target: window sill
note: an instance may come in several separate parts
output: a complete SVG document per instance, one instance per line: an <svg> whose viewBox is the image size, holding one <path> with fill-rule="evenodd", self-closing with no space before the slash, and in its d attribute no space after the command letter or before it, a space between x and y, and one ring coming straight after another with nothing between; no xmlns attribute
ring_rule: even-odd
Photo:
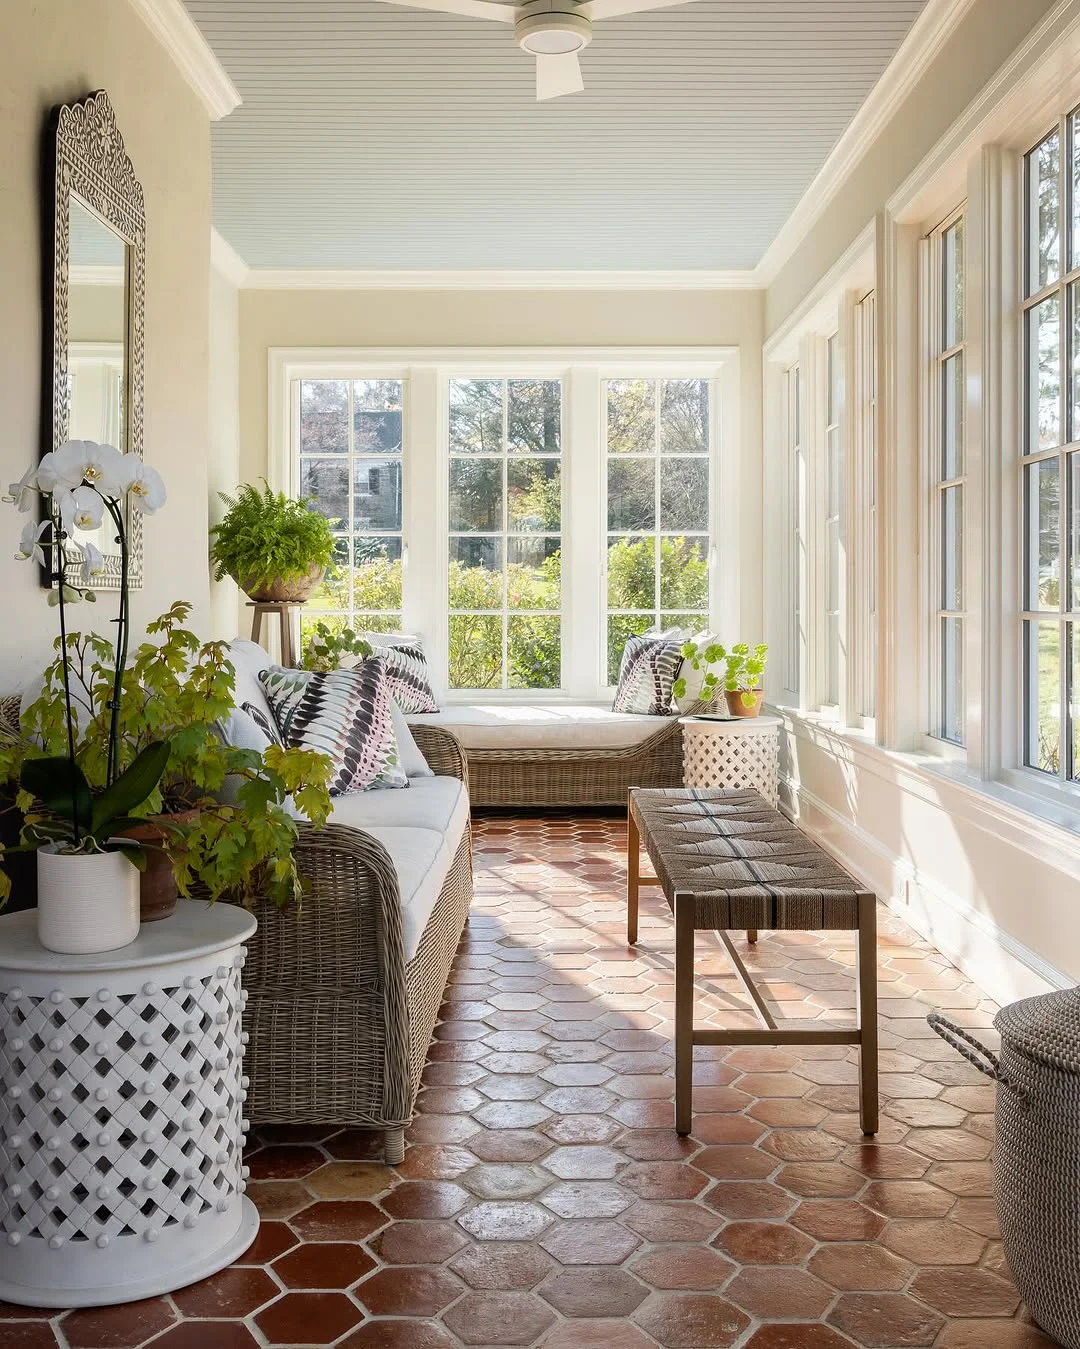
<svg viewBox="0 0 1080 1349"><path fill-rule="evenodd" d="M779 705L772 707L790 733L810 740L827 753L841 753L860 767L945 810L949 814L968 821L1050 865L1080 879L1080 806L1073 804L1072 793L1063 790L1061 802L1017 784L1015 773L1009 781L988 781L977 776L965 763L926 751L912 752L888 750L876 744L868 731L838 726L835 719Z"/></svg>

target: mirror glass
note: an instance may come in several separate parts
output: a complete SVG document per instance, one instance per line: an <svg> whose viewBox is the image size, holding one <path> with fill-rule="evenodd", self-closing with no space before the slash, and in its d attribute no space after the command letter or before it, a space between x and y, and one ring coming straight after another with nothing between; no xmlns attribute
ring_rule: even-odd
<svg viewBox="0 0 1080 1349"><path fill-rule="evenodd" d="M68 198L69 255L67 381L69 438L112 444L125 453L129 450L126 399L129 354L127 349L128 281L128 243L73 193ZM114 530L105 525L93 532L75 531L76 540L91 539L105 555L119 553Z"/></svg>

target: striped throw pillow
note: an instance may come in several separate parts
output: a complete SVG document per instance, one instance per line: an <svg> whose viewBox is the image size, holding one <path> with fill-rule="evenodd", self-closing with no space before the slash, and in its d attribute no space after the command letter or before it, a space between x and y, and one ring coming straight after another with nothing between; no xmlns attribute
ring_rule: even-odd
<svg viewBox="0 0 1080 1349"><path fill-rule="evenodd" d="M630 637L624 649L612 711L656 715L669 715L673 710L673 686L682 664L681 639L672 641L671 635Z"/></svg>
<svg viewBox="0 0 1080 1349"><path fill-rule="evenodd" d="M377 654L385 658L392 697L405 715L439 712L439 708L432 688L427 660L420 642L414 638L387 634L363 633L363 637L371 643Z"/></svg>
<svg viewBox="0 0 1080 1349"><path fill-rule="evenodd" d="M332 796L376 788L408 788L409 781L401 765L391 712L391 697L384 660L376 655L354 667L322 673L271 666L258 673L285 745L319 751L329 756L334 766L329 789Z"/></svg>

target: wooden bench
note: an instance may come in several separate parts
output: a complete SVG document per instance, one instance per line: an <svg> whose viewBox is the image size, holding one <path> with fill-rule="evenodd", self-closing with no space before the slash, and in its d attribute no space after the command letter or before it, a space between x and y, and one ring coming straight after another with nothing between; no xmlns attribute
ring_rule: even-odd
<svg viewBox="0 0 1080 1349"><path fill-rule="evenodd" d="M859 1049L860 1122L864 1135L878 1130L876 897L755 791L682 788L654 789L634 788L629 791L627 904L628 941L633 946L638 940L639 889L643 885L660 885L675 918L675 1116L677 1133L684 1135L691 1131L693 1046L698 1045L856 1045ZM857 1005L855 1026L793 1029L778 1027L727 934L732 930L759 930L857 931ZM763 1024L759 1029L695 1029L695 931L717 930ZM643 843L655 871L652 877L640 876L639 848Z"/></svg>

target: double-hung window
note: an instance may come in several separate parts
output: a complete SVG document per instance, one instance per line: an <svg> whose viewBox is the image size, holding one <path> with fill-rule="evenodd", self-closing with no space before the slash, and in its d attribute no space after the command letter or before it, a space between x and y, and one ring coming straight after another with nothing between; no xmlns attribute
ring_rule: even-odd
<svg viewBox="0 0 1080 1349"><path fill-rule="evenodd" d="M948 219L930 237L929 315L930 379L928 452L930 492L929 513L931 539L930 560L930 727L932 736L955 745L964 745L965 686L964 659L965 596L963 570L963 536L965 488L965 258L964 214L960 211Z"/></svg>
<svg viewBox="0 0 1080 1349"><path fill-rule="evenodd" d="M788 533L787 582L789 589L787 600L789 619L787 631L787 690L797 698L801 687L800 668L804 639L803 628L802 585L806 567L803 505L805 490L805 473L802 426L802 380L800 368L796 363L785 372L785 465L787 477Z"/></svg>
<svg viewBox="0 0 1080 1349"><path fill-rule="evenodd" d="M711 448L712 433L711 382L702 378L628 379L605 380L607 577L606 647L608 683L616 683L622 651L627 639L656 626L694 631L707 628L710 608Z"/></svg>
<svg viewBox="0 0 1080 1349"><path fill-rule="evenodd" d="M853 532L858 541L856 552L857 569L856 580L855 627L859 655L857 678L857 713L865 723L875 717L878 630L877 621L877 474L876 455L877 359L875 292L870 291L861 298L855 308L855 380L856 508Z"/></svg>
<svg viewBox="0 0 1080 1349"><path fill-rule="evenodd" d="M562 383L556 379L453 378L449 382L448 443L449 555L448 578L448 684L451 689L558 689L561 685Z"/></svg>
<svg viewBox="0 0 1080 1349"><path fill-rule="evenodd" d="M336 552L323 582L306 607L302 622L302 633L319 620L338 627L349 625L368 631L400 631L402 619L403 500L403 383L400 379L305 379L300 382L299 457L299 495L313 499L334 530Z"/></svg>
<svg viewBox="0 0 1080 1349"><path fill-rule="evenodd" d="M838 332L827 340L825 457L824 562L824 599L825 641L823 679L821 703L839 709L842 634L841 581L843 561L841 520L844 468L840 419L841 415L842 383L840 338Z"/></svg>
<svg viewBox="0 0 1080 1349"><path fill-rule="evenodd" d="M1025 168L1024 431L1021 486L1023 558L1022 645L1025 766L1067 782L1080 780L1080 515L1080 187L1080 113L1072 113L1026 155Z"/></svg>

